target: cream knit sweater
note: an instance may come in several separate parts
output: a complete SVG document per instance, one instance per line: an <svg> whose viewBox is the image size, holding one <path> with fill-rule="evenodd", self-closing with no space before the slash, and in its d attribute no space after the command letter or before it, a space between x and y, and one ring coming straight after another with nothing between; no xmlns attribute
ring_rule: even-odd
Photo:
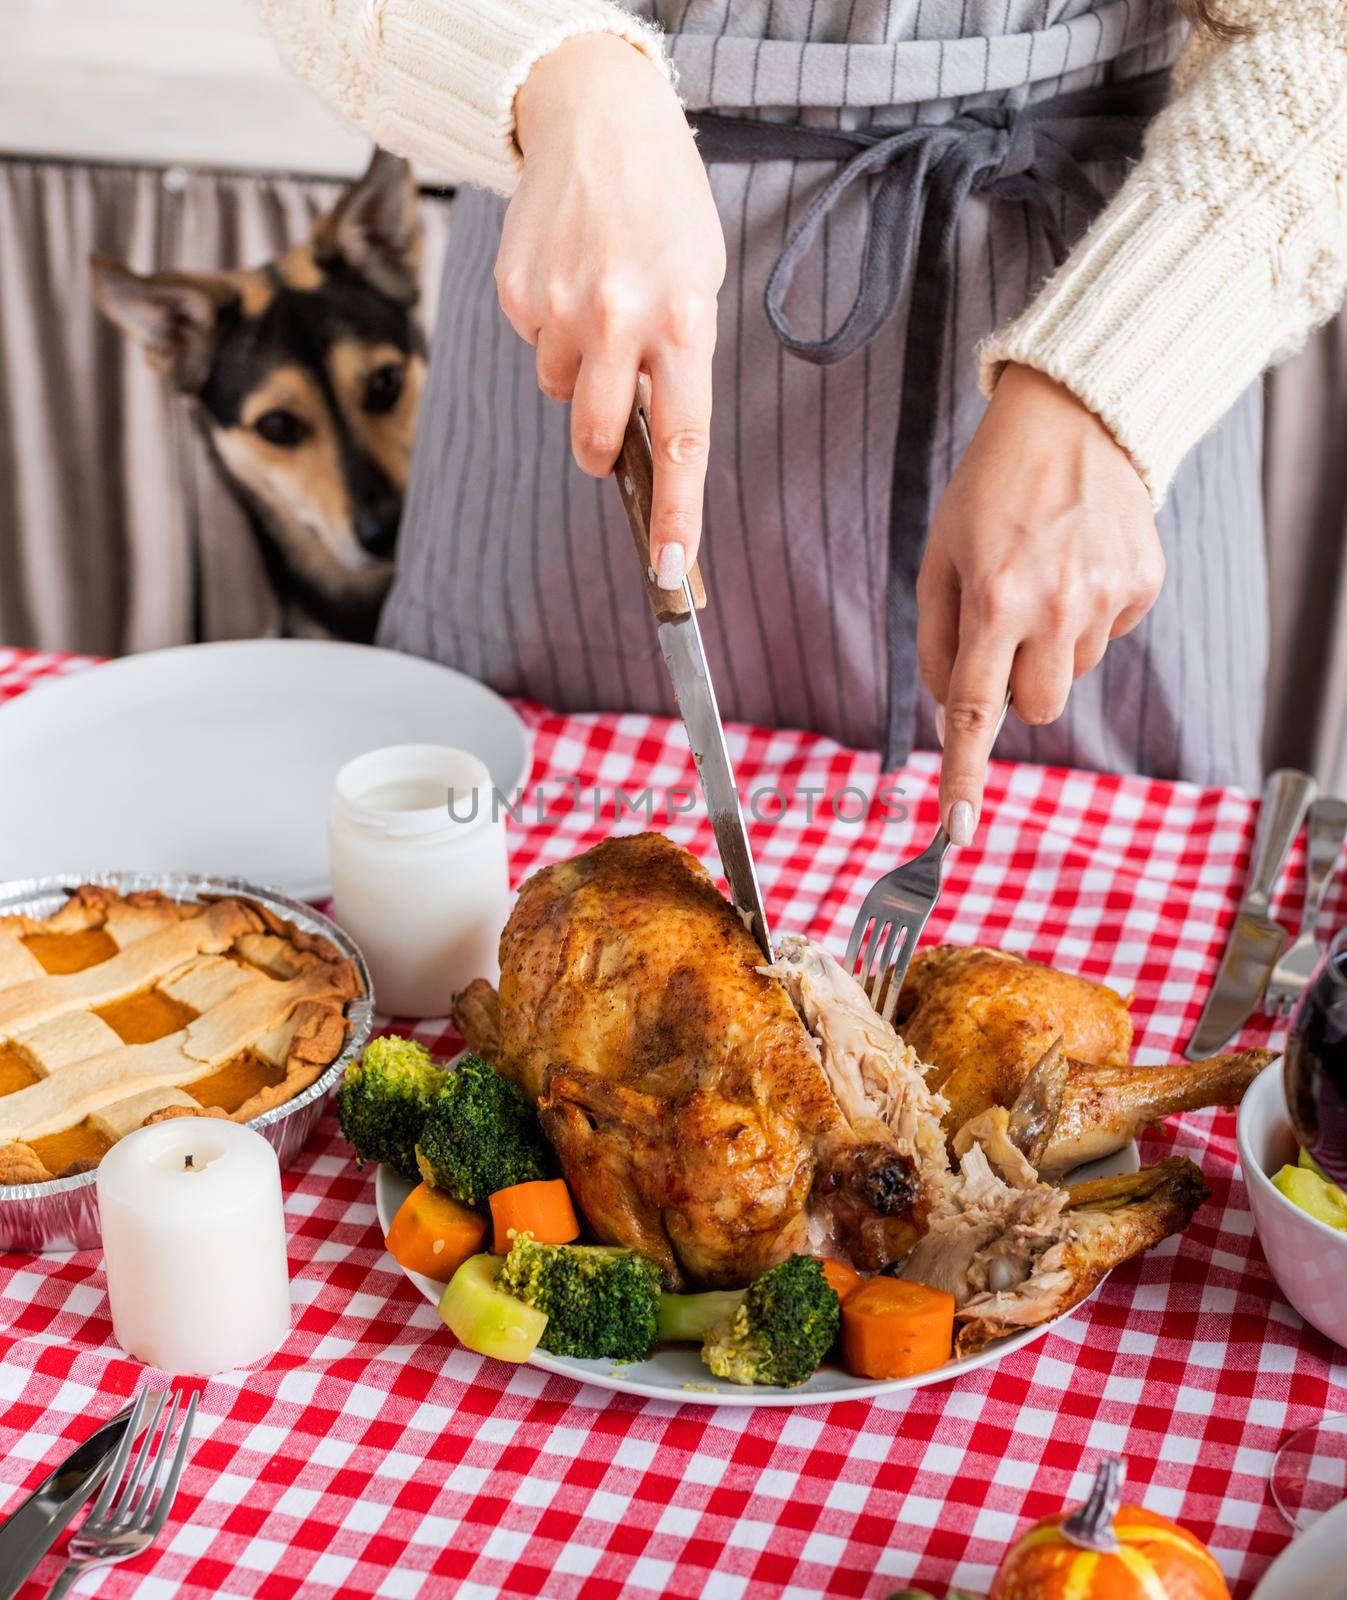
<svg viewBox="0 0 1347 1600"><path fill-rule="evenodd" d="M1254 30L1231 43L1196 34L1176 66L1173 101L1149 129L1144 156L1089 233L1020 317L989 340L981 352L982 382L989 391L1007 360L1038 368L1065 384L1111 428L1160 503L1182 458L1264 368L1298 348L1312 327L1331 316L1347 290L1347 0L1224 0L1223 15ZM259 0L264 14L297 73L381 144L455 177L509 194L517 180L521 161L513 136L513 98L535 62L568 37L601 30L623 36L669 73L658 33L611 0Z"/></svg>

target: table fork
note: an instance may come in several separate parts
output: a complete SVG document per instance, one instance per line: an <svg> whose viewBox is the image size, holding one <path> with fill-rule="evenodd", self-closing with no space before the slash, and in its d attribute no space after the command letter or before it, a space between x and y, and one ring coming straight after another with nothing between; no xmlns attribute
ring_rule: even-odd
<svg viewBox="0 0 1347 1600"><path fill-rule="evenodd" d="M198 1399L194 1394L188 1403L175 1448L172 1443L181 1397L175 1393L162 1429L156 1438L168 1393L164 1390L153 1397L142 1391L98 1498L83 1525L70 1539L68 1563L51 1587L48 1600L66 1595L87 1570L133 1558L147 1549L162 1530L174 1500L185 1461ZM144 1427L144 1440L133 1466L128 1470L132 1446Z"/></svg>
<svg viewBox="0 0 1347 1600"><path fill-rule="evenodd" d="M852 929L844 962L845 969L856 974L876 1010L887 1022L893 1020L902 983L918 940L941 892L944 859L952 841L942 824L928 848L917 857L881 877L866 895ZM1012 700L1008 694L993 734L993 744L999 735Z"/></svg>
<svg viewBox="0 0 1347 1600"><path fill-rule="evenodd" d="M1322 954L1316 931L1321 907L1347 835L1347 802L1332 797L1314 801L1308 812L1307 872L1305 901L1299 932L1293 944L1286 948L1271 972L1265 992L1263 1010L1268 1016L1287 1017L1312 977Z"/></svg>

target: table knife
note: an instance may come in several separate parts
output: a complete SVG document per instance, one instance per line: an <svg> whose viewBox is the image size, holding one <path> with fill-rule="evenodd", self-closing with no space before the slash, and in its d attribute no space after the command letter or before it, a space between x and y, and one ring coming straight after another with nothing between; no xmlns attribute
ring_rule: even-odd
<svg viewBox="0 0 1347 1600"><path fill-rule="evenodd" d="M0 1600L11 1600L80 1509L102 1482L120 1443L134 1407L128 1406L97 1430L56 1467L0 1525Z"/></svg>
<svg viewBox="0 0 1347 1600"><path fill-rule="evenodd" d="M1189 1059L1201 1059L1217 1053L1239 1031L1258 1006L1270 974L1287 941L1287 931L1269 917L1270 900L1288 854L1318 789L1313 779L1295 769L1281 769L1269 775L1264 788L1250 865L1238 913L1213 986L1186 1052Z"/></svg>
<svg viewBox="0 0 1347 1600"><path fill-rule="evenodd" d="M696 563L677 591L661 589L649 557L649 530L653 485L653 462L649 421L649 383L642 375L616 467L617 480L641 566L648 599L657 624L657 632L697 768L716 841L734 905L768 960L773 960L768 923L720 715L697 620L697 611L707 603L704 586Z"/></svg>

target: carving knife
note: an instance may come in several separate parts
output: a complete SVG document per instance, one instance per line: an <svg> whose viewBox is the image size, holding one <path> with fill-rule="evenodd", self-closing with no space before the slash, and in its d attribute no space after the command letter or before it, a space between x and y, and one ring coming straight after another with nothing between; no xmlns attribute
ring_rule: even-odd
<svg viewBox="0 0 1347 1600"><path fill-rule="evenodd" d="M649 561L649 528L653 483L653 465L649 419L649 382L642 375L615 471L639 560L660 643L691 747L733 903L768 960L773 960L767 919L723 728L697 620L697 610L706 604L705 590L696 564L677 591L661 589Z"/></svg>
<svg viewBox="0 0 1347 1600"><path fill-rule="evenodd" d="M1287 856L1318 789L1312 777L1293 769L1281 769L1269 775L1264 788L1249 870L1233 930L1197 1027L1185 1050L1189 1059L1197 1060L1216 1054L1239 1031L1258 1006L1270 975L1288 939L1287 931L1269 916L1270 901Z"/></svg>
<svg viewBox="0 0 1347 1600"><path fill-rule="evenodd" d="M73 1518L102 1482L116 1453L134 1408L129 1405L97 1430L56 1467L0 1525L0 1600L12 1600Z"/></svg>

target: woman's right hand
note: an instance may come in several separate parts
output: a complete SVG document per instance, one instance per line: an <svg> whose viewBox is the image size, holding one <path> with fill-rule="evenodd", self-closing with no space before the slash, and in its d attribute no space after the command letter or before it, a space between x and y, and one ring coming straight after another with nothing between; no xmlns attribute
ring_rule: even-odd
<svg viewBox="0 0 1347 1600"><path fill-rule="evenodd" d="M640 370L651 375L654 468L650 558L664 587L675 587L697 554L708 449L717 294L725 273L725 243L705 170L675 94L656 66L635 47L613 35L595 34L570 39L536 63L516 98L516 133L524 159L521 180L508 207L495 272L500 304L517 333L536 348L538 384L544 395L572 403L572 449L578 465L591 476L607 476L620 450Z"/></svg>

